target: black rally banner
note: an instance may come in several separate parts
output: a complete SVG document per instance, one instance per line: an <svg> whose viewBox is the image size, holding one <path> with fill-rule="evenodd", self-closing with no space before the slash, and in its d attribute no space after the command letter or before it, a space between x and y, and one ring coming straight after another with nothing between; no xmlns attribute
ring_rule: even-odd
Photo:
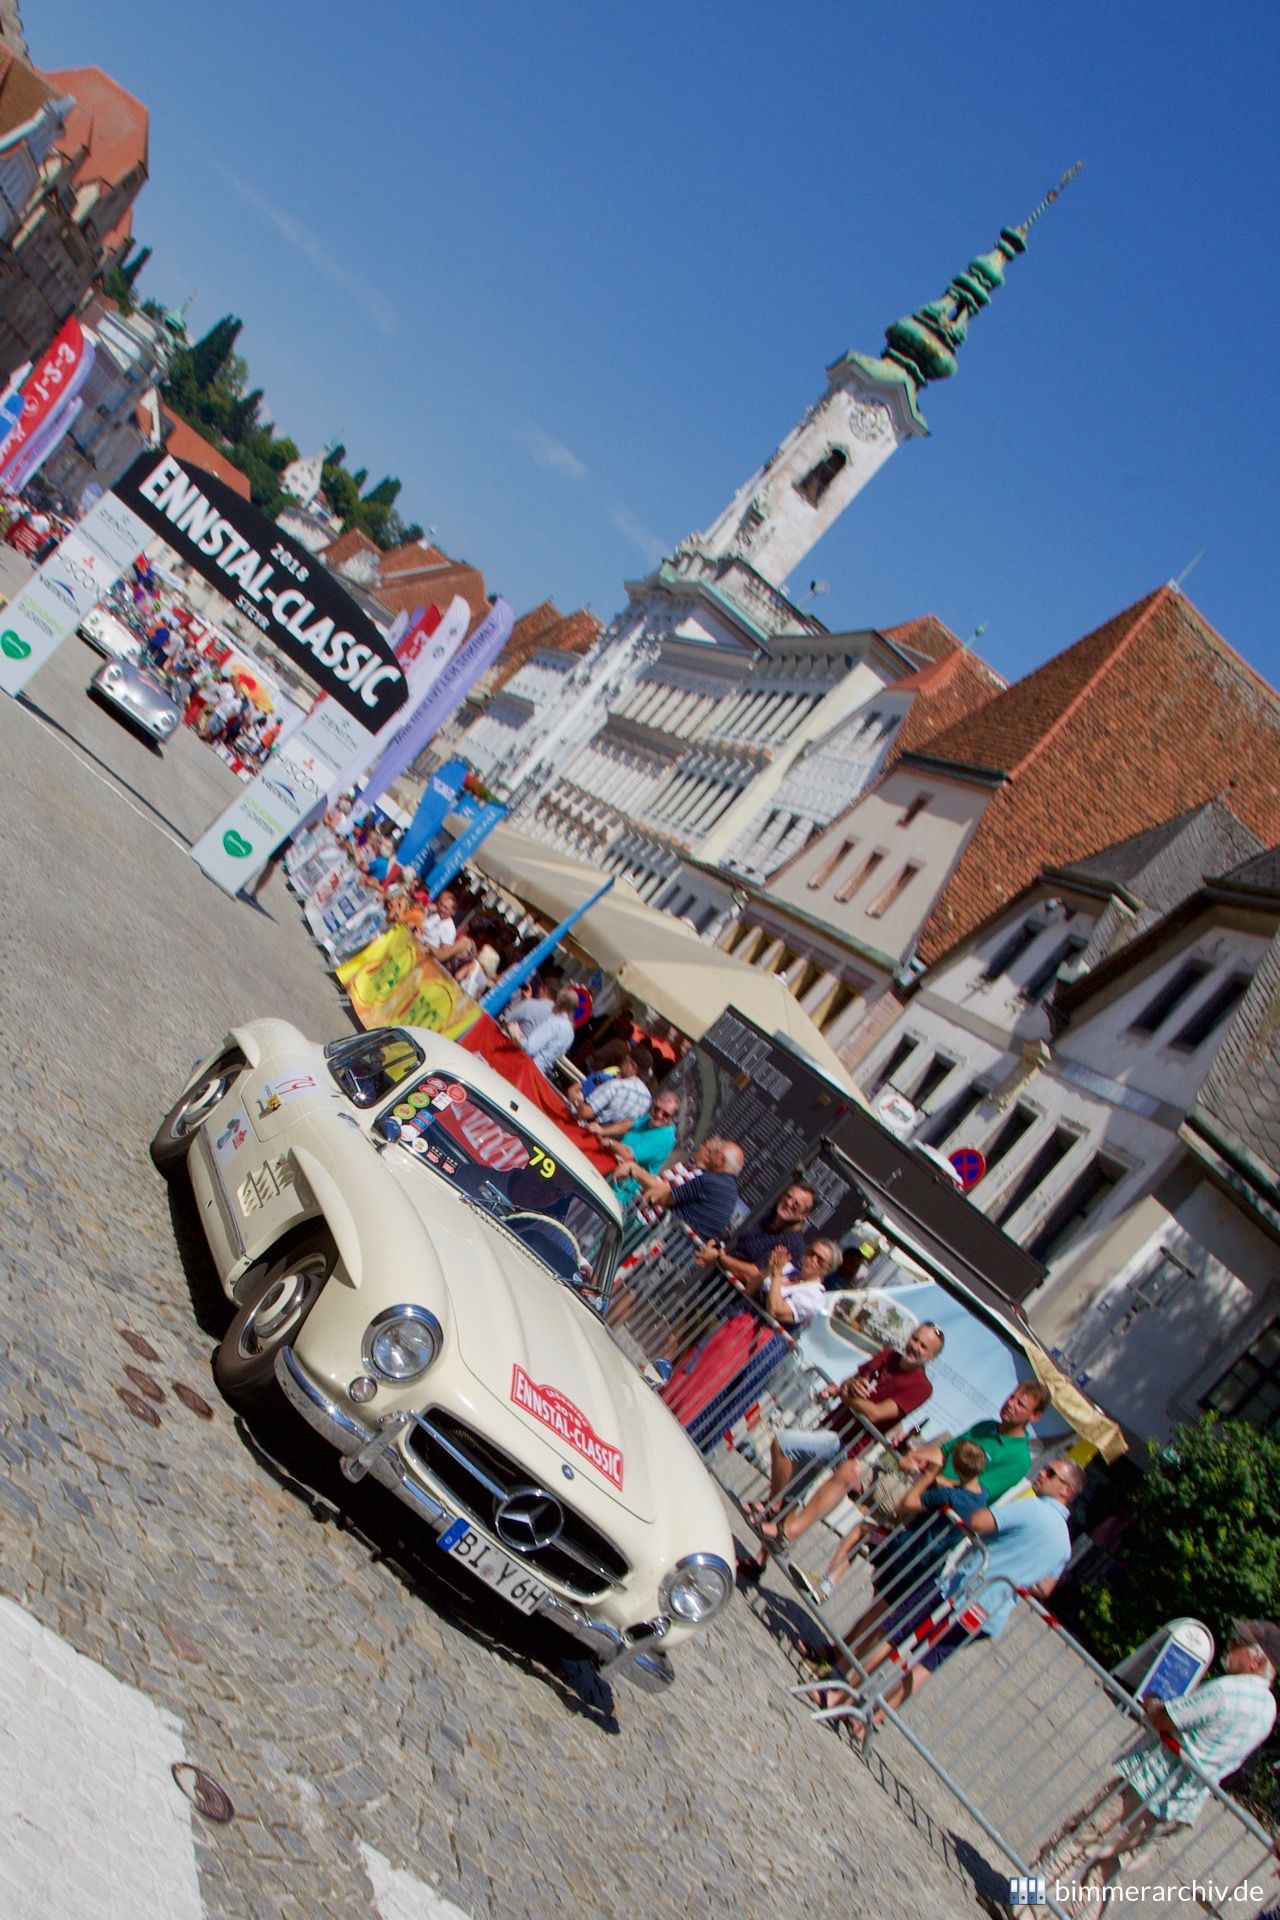
<svg viewBox="0 0 1280 1920"><path fill-rule="evenodd" d="M141 456L111 491L329 696L371 733L376 733L407 701L407 682L393 650L368 617L309 551L285 535L267 515L210 473L187 466L169 454Z"/></svg>

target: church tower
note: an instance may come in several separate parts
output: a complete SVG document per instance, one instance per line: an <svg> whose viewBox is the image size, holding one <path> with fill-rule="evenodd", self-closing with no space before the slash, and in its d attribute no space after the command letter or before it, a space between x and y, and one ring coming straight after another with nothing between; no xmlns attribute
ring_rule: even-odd
<svg viewBox="0 0 1280 1920"><path fill-rule="evenodd" d="M903 441L929 433L919 402L925 385L952 376L970 323L1004 283L1006 266L1025 251L1029 229L1079 169L1077 163L1020 226L1002 229L994 249L971 260L938 298L888 328L883 354L874 358L849 351L827 368L828 388L762 467L745 482L707 533L693 536L681 547L710 561L745 560L754 571L779 588Z"/></svg>
<svg viewBox="0 0 1280 1920"><path fill-rule="evenodd" d="M508 752L491 765L486 778L538 832L538 812L560 784L575 785L572 762L604 730L642 671L654 663L666 645L693 644L707 657L761 660L779 635L825 634L822 623L795 603L784 586L789 576L900 444L929 432L919 401L925 386L954 375L971 319L989 305L1010 263L1026 250L1028 231L1079 169L1077 163L1020 226L1002 229L995 246L954 276L940 297L890 326L880 356L846 353L827 369L827 390L764 464L749 478L707 532L690 534L647 578L627 583L628 603L549 703L524 717Z"/></svg>

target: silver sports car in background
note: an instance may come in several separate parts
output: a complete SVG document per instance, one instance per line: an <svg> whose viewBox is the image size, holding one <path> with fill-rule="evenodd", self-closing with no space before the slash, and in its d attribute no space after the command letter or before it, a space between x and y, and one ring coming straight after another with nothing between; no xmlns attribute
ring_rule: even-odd
<svg viewBox="0 0 1280 1920"><path fill-rule="evenodd" d="M175 731L181 721L181 710L152 671L134 661L111 659L104 662L89 682L90 693L113 707L120 717L131 723L159 748Z"/></svg>

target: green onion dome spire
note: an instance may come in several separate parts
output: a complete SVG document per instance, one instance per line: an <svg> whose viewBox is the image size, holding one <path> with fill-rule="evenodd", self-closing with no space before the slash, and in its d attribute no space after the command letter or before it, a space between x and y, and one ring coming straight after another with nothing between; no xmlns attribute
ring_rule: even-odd
<svg viewBox="0 0 1280 1920"><path fill-rule="evenodd" d="M957 354L966 337L971 317L990 304L992 294L1004 283L1006 265L1025 251L1029 230L1081 169L1083 162L1077 162L1019 226L1002 228L994 248L970 261L965 269L954 276L942 296L887 328L884 359L904 371L917 391L926 384L952 376L957 370Z"/></svg>

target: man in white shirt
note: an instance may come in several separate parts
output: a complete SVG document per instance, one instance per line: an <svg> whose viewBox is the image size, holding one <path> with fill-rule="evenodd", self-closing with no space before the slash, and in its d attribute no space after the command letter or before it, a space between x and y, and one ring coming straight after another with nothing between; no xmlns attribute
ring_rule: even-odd
<svg viewBox="0 0 1280 1920"><path fill-rule="evenodd" d="M521 1043L529 1057L543 1073L548 1073L569 1048L574 1038L575 1032L572 1015L577 1011L579 1003L577 990L566 986L557 993L551 1014L536 1026L528 1038Z"/></svg>
<svg viewBox="0 0 1280 1920"><path fill-rule="evenodd" d="M457 906L456 895L446 888L438 897L432 910L425 916L420 931L420 937L424 945L433 950L453 946L457 938L457 931L453 916Z"/></svg>

